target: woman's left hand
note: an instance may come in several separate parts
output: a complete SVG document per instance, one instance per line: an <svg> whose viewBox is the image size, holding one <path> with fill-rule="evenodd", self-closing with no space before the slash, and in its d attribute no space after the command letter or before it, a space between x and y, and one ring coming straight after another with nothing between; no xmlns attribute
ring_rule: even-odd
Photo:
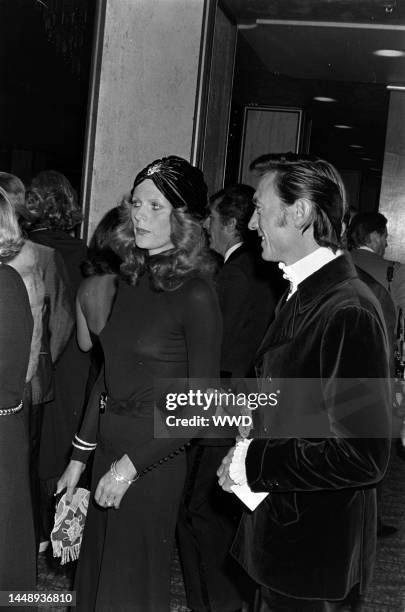
<svg viewBox="0 0 405 612"><path fill-rule="evenodd" d="M109 470L99 481L95 493L95 500L98 505L105 508L109 508L113 507L117 509L119 508L121 501L126 492L131 485L125 482L118 482ZM116 467L117 471L128 480L132 480L136 474L136 469L126 454L117 462Z"/></svg>

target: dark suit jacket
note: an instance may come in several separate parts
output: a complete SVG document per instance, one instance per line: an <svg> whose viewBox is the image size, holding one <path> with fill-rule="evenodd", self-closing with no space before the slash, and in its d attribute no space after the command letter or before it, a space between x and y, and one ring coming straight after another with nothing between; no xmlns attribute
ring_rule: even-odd
<svg viewBox="0 0 405 612"><path fill-rule="evenodd" d="M32 404L44 403L52 400L54 396L54 380L53 365L57 360L66 346L74 327L74 305L70 297L66 272L61 255L52 248L36 243L31 243L36 253L45 288L45 307L43 313L43 322L41 344L41 350L36 371L31 381L32 389Z"/></svg>
<svg viewBox="0 0 405 612"><path fill-rule="evenodd" d="M355 265L365 271L376 279L385 289L389 291L393 300L395 305L405 311L405 266L399 262L387 260L375 253L364 249L352 249L350 253ZM387 272L390 266L392 269L392 281L388 283Z"/></svg>
<svg viewBox="0 0 405 612"><path fill-rule="evenodd" d="M261 260L259 254L242 244L230 256L221 269L217 277L218 292L223 321L223 336L221 356L221 371L232 378L240 378L250 376L254 377L254 361L256 352L274 315L275 307L282 293L285 286L282 276L277 264L267 264Z"/></svg>
<svg viewBox="0 0 405 612"><path fill-rule="evenodd" d="M356 270L359 277L371 290L378 300L382 310L387 331L387 334L390 346L390 350L389 354L390 358L390 366L391 374L394 375L394 349L396 329L396 308L390 293L370 274L365 270L360 267L356 266Z"/></svg>
<svg viewBox="0 0 405 612"><path fill-rule="evenodd" d="M354 585L359 584L361 590L367 585L375 556L376 516L375 486L383 477L389 457L389 433L390 393L387 340L380 306L366 285L358 279L354 266L348 256L340 256L301 282L297 291L280 309L277 317L270 327L260 351L263 361L260 369L261 392L279 392L278 406L263 411L246 459L248 483L254 491L270 491L269 495L253 513L245 513L232 549L233 554L255 581L276 591L298 598L343 599Z"/></svg>

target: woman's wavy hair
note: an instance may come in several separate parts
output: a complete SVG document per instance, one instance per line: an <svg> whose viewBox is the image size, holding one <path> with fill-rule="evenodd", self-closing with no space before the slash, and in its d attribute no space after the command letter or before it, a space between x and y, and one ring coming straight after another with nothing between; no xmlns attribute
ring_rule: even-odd
<svg viewBox="0 0 405 612"><path fill-rule="evenodd" d="M208 250L202 222L207 210L207 189L202 172L183 159L175 156L170 156L160 160L156 160L147 166L136 176L132 191L124 199L122 205L122 219L125 225L127 237L126 254L121 269L121 276L131 284L136 284L140 276L147 270L150 275L153 287L157 290L171 291L180 287L187 278L196 275L209 277L213 275L215 263ZM171 232L170 237L173 247L165 252L150 257L146 251L136 247L133 224L131 219L132 197L134 189L145 180L151 180L172 205L170 217Z"/></svg>
<svg viewBox="0 0 405 612"><path fill-rule="evenodd" d="M2 187L7 194L9 199L13 206L17 215L18 221L23 230L34 222L34 218L27 208L25 201L25 195L26 193L25 186L21 179L15 175L5 172L0 172L0 187Z"/></svg>
<svg viewBox="0 0 405 612"><path fill-rule="evenodd" d="M26 200L26 205L34 220L33 226L39 226L51 229L57 229L65 231L69 231L82 222L82 213L78 205L76 192L66 177L62 174L53 170L41 171L32 181L27 191Z"/></svg>
<svg viewBox="0 0 405 612"><path fill-rule="evenodd" d="M119 207L115 207L107 212L103 217L97 226L90 241L88 252L88 260L82 264L82 272L85 277L107 274L119 274L121 264L125 254L125 249L127 242L127 236L121 220L122 212Z"/></svg>
<svg viewBox="0 0 405 612"><path fill-rule="evenodd" d="M16 213L13 205L4 189L0 186L0 262L5 263L15 257L20 251L24 243L24 240L18 222Z"/></svg>

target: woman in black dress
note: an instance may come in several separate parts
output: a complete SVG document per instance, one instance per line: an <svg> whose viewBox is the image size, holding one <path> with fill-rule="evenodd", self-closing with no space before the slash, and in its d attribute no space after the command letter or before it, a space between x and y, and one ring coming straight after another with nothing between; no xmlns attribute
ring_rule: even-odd
<svg viewBox="0 0 405 612"><path fill-rule="evenodd" d="M99 383L95 385L80 433L75 437L73 459L59 482L59 491L66 485L69 495L77 483L90 450L96 448L93 476L93 501L89 508L75 584L78 610L149 612L163 612L169 609L170 589L170 564L173 548L176 519L185 477L185 456L180 451L181 439L154 437L154 385L158 379L203 378L207 384L218 377L221 336L221 319L215 291L210 281L211 262L206 251L200 220L205 213L207 189L200 171L181 158L172 156L153 162L136 176L128 206L135 236L135 248L131 248L121 269L129 282L121 281L111 317L100 336L105 358L105 382L108 398L105 411L99 419L96 399Z"/></svg>
<svg viewBox="0 0 405 612"><path fill-rule="evenodd" d="M5 263L17 255L23 245L23 241L13 207L4 190L0 188L0 591L35 590L36 582L36 563L34 530L29 481L29 447L28 434L22 413L25 382L29 360L33 323L28 296L24 283L17 271Z"/></svg>

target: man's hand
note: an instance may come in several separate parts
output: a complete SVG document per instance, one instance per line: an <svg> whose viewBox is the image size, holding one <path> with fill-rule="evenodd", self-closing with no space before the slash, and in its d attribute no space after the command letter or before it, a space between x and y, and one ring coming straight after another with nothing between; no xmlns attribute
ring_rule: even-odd
<svg viewBox="0 0 405 612"><path fill-rule="evenodd" d="M231 487L236 484L229 475L229 468L236 448L235 446L230 449L228 453L224 458L220 466L217 471L217 475L219 479L219 484L223 489L224 491L228 492L232 492Z"/></svg>

